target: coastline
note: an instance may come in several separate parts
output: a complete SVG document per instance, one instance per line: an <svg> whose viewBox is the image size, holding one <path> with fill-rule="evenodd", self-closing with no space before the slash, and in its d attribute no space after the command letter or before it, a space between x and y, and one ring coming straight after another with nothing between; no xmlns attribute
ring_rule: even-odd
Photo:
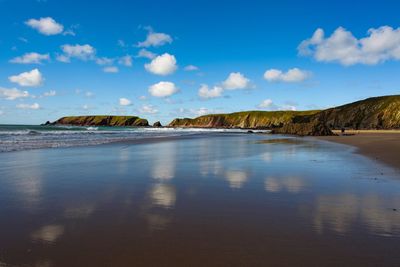
<svg viewBox="0 0 400 267"><path fill-rule="evenodd" d="M399 155L400 147L400 130L348 130L345 136L340 135L340 133L335 131L339 136L324 136L316 137L317 139L332 142L353 146L357 148L356 152L370 158L384 163L400 171L400 159Z"/></svg>

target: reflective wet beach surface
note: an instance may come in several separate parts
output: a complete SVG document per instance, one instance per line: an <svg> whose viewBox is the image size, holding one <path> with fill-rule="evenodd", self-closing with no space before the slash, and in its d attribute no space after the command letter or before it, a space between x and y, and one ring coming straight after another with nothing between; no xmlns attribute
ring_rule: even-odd
<svg viewBox="0 0 400 267"><path fill-rule="evenodd" d="M32 150L0 154L0 266L278 266L400 266L400 173L354 153L350 147L317 141L312 139L286 139L267 141L277 136L234 134L209 134L174 140L141 144L123 143L86 147Z"/></svg>

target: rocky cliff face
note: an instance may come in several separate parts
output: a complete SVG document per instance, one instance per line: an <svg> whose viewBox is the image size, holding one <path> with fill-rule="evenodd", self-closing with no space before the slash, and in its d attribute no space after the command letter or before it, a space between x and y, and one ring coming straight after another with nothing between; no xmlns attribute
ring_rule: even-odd
<svg viewBox="0 0 400 267"><path fill-rule="evenodd" d="M300 116L293 117L293 123L306 123L316 121L322 122L332 129L339 129L343 127L355 129L400 129L400 95L392 96L375 97L333 108L328 109L312 115Z"/></svg>
<svg viewBox="0 0 400 267"><path fill-rule="evenodd" d="M292 121L295 116L310 115L317 113L319 111L248 111L244 112L239 112L228 114L214 114L202 116L193 119L187 118L179 119L175 119L168 125L171 127L190 127L213 128L242 128L263 129L267 129L281 126Z"/></svg>
<svg viewBox="0 0 400 267"><path fill-rule="evenodd" d="M72 116L68 117L63 117L51 124L58 125L66 125L87 126L147 126L149 125L147 120L134 116Z"/></svg>

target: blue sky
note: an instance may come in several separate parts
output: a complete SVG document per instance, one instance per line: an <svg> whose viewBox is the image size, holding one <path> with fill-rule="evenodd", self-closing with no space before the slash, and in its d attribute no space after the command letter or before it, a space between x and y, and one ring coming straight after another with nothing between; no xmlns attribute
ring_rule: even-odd
<svg viewBox="0 0 400 267"><path fill-rule="evenodd" d="M320 1L150 1L126 1L0 0L0 123L36 124L68 115L105 114L139 115L153 122L157 120L167 123L175 117L193 117L208 113L248 110L300 110L330 107L372 96L399 94L400 46L400 21L398 1L349 1L345 4Z"/></svg>

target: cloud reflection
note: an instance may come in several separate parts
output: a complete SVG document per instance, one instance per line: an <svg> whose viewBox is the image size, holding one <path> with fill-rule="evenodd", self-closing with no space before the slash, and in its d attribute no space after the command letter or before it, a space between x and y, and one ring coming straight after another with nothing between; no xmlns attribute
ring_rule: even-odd
<svg viewBox="0 0 400 267"><path fill-rule="evenodd" d="M229 182L229 186L234 189L240 189L248 179L248 174L244 171L226 171L225 173L225 177L228 182Z"/></svg>
<svg viewBox="0 0 400 267"><path fill-rule="evenodd" d="M400 236L400 215L389 207L394 207L400 203L400 197L394 198L384 198L371 194L363 196L359 196L352 194L343 194L341 195L324 195L317 198L314 214L314 227L318 233L322 233L327 230L331 230L340 234L344 234L350 231L354 227L359 228L363 226L369 229L373 233L384 236Z"/></svg>
<svg viewBox="0 0 400 267"><path fill-rule="evenodd" d="M155 184L152 188L150 192L150 196L152 200L152 204L158 206L160 206L166 208L171 208L175 205L176 199L176 190L174 186L167 184Z"/></svg>
<svg viewBox="0 0 400 267"><path fill-rule="evenodd" d="M31 234L32 239L41 241L51 243L55 242L59 237L63 235L64 231L64 226L60 225L46 225Z"/></svg>
<svg viewBox="0 0 400 267"><path fill-rule="evenodd" d="M306 186L304 182L301 178L292 176L288 177L277 178L273 177L268 177L265 179L264 186L265 190L269 192L277 192L286 191L292 193L298 193L304 190L305 186Z"/></svg>

